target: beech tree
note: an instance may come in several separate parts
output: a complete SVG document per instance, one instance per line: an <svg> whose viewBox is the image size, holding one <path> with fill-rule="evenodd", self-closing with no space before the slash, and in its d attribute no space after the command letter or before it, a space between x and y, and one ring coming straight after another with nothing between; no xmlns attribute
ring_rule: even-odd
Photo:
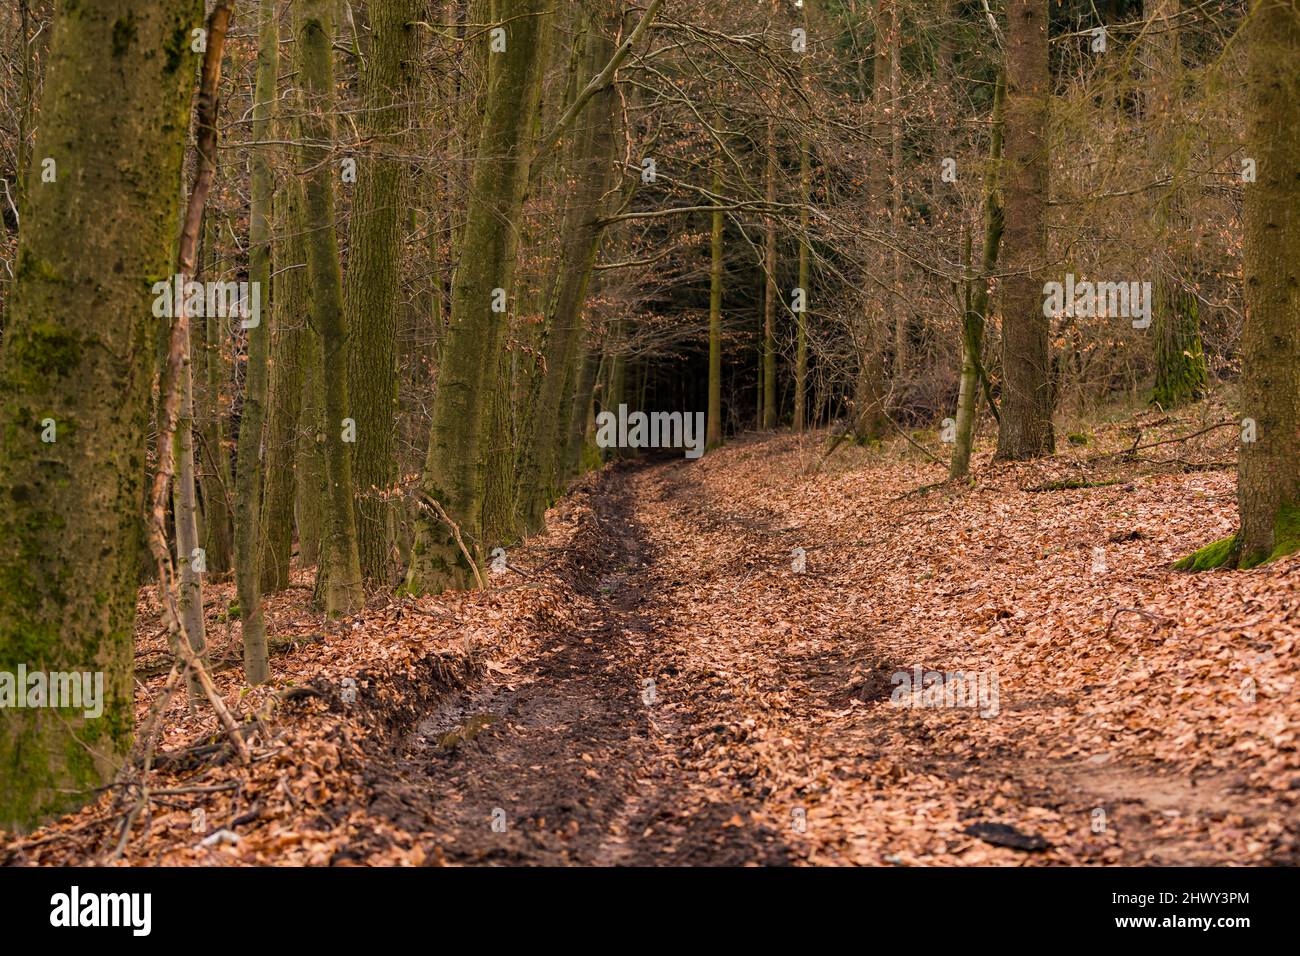
<svg viewBox="0 0 1300 956"><path fill-rule="evenodd" d="M1047 119L1051 94L1048 67L1048 7L1045 0L1007 0L1004 196L1004 235L1002 241L1006 275L1002 287L1002 349L1003 387L997 457L1018 460L1050 454L1056 449L1052 416L1055 402L1050 374L1048 321L1043 312L1042 278L1046 257L1046 207L1048 182Z"/></svg>
<svg viewBox="0 0 1300 956"><path fill-rule="evenodd" d="M441 363L426 462L419 492L421 508L406 583L410 590L420 592L466 586L472 579L482 520L489 389L495 382L515 255L515 235L530 165L525 132L539 102L549 15L541 0L500 0L495 26L476 41L488 45L490 70L484 119L453 286L450 322L441 348Z"/></svg>
<svg viewBox="0 0 1300 956"><path fill-rule="evenodd" d="M1200 570L1224 566L1247 568L1300 550L1300 177L1296 171L1300 148L1300 119L1295 108L1300 96L1300 9L1285 0L1254 0L1242 31L1247 47L1246 100L1250 118L1246 145L1257 171L1257 180L1246 184L1244 204L1244 291L1246 315L1242 337L1241 434L1238 468L1239 532L1178 562L1177 568Z"/></svg>
<svg viewBox="0 0 1300 956"><path fill-rule="evenodd" d="M59 20L41 95L40 121L25 190L27 219L19 235L18 263L0 356L0 653L0 671L103 672L103 714L91 720L80 710L6 709L0 728L0 827L20 830L80 804L115 772L130 744L133 722L133 634L139 578L145 442L154 360L154 283L170 280L181 170L196 65L189 34L204 23L202 5L188 0L104 0Z"/></svg>

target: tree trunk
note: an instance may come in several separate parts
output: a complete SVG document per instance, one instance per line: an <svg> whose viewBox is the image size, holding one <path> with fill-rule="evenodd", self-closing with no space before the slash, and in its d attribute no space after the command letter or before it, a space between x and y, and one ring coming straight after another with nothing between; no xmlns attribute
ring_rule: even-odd
<svg viewBox="0 0 1300 956"><path fill-rule="evenodd" d="M776 279L776 228L775 217L770 211L765 220L765 264L764 269L766 278L764 298L762 424L763 429L774 429L777 423L776 394L776 363L775 322L777 299L779 292ZM776 154L774 121L770 116L767 121L765 187L766 200L770 208L775 203L776 191Z"/></svg>
<svg viewBox="0 0 1300 956"><path fill-rule="evenodd" d="M133 630L139 578L140 509L154 352L151 285L168 280L194 71L188 31L202 22L202 5L188 0L164 0L144 5L128 0L103 0L60 15L44 83L35 158L56 160L56 181L40 182L41 163L32 166L0 364L0 588L0 671L103 672L102 716L87 719L82 709L27 708L10 710L0 724L0 829L21 830L84 803L114 772L128 750L133 722Z"/></svg>
<svg viewBox="0 0 1300 956"><path fill-rule="evenodd" d="M326 521L322 500L326 487L320 369L322 350L318 329L309 327L303 347L303 388L299 430L296 441L295 496L295 521L298 535L300 564L305 567L317 566L319 578Z"/></svg>
<svg viewBox="0 0 1300 956"><path fill-rule="evenodd" d="M247 329L247 356L244 399L240 419L236 482L236 579L242 631L245 681L250 685L261 684L269 678L269 663L260 589L260 527L263 434L267 394L270 329L272 309L265 309L256 325ZM274 180L266 145L255 145L250 152L250 182L249 273L251 289L271 291L271 210ZM278 65L278 24L275 0L259 0L259 38L252 119L252 138L260 144L270 139L274 119Z"/></svg>
<svg viewBox="0 0 1300 956"><path fill-rule="evenodd" d="M546 40L550 33L544 21L550 8L543 0L502 0L498 14L506 40L505 52L489 53L491 84L453 288L452 316L444 341L428 451L419 494L423 500L406 585L413 592L434 592L467 585L474 573L456 538L457 529L467 549L480 545L489 390L495 382L505 316L493 309L509 294L515 257L514 239L528 176L529 159L523 147L532 143L527 133L539 101ZM481 35L477 42L492 43L491 31ZM448 522L434 509L444 509Z"/></svg>
<svg viewBox="0 0 1300 956"><path fill-rule="evenodd" d="M334 179L340 173L328 146L334 142L334 76L331 55L331 22L328 0L294 0L298 14L298 43L305 103L299 161L302 168L312 170L305 183L308 275L314 295L314 313L319 334L324 469L327 485L325 500L325 534L320 572L325 575L326 586L323 601L327 615L350 615L362 609L365 597L360 570L353 503L352 461L346 443L356 427L347 379L346 344L347 331L342 299L342 283L335 224Z"/></svg>
<svg viewBox="0 0 1300 956"><path fill-rule="evenodd" d="M1005 259L1008 274L1003 283L1003 383L1001 419L996 457L1003 460L1025 460L1054 453L1055 445L1052 417L1054 398L1050 375L1049 322L1043 314L1042 269L1046 254L1045 212L1048 184L1046 128L1050 92L1048 60L1048 12L1045 0L1008 0L1006 121L1005 126Z"/></svg>
<svg viewBox="0 0 1300 956"><path fill-rule="evenodd" d="M810 189L810 143L806 136L801 139L800 154L800 192L801 198L798 273L798 286L802 293L803 309L795 313L796 331L795 383L793 430L799 433L806 429L807 383L807 309L811 301L810 278L810 250L808 241Z"/></svg>
<svg viewBox="0 0 1300 956"><path fill-rule="evenodd" d="M521 471L521 506L525 532L538 529L556 490L567 417L561 414L561 400L583 338L584 308L592 271L604 230L599 221L610 185L617 130L617 93L612 83L593 95L574 127L567 171L569 197L561 229L561 249L557 277L549 308L549 331L544 350L546 370L532 404ZM583 86L598 73L614 55L614 43L608 34L613 24L592 23L587 35L582 68L578 76Z"/></svg>
<svg viewBox="0 0 1300 956"><path fill-rule="evenodd" d="M949 477L953 479L964 477L968 472L973 443L981 383L985 380L982 364L983 338L987 317L992 273L996 265L1003 228L1003 211L999 188L1000 167L1002 159L1005 92L1005 76L999 73L994 92L989 162L984 178L984 236L978 275L966 280L966 308L964 313L962 347L963 363L960 383L955 442ZM965 257L969 270L970 250L968 237Z"/></svg>
<svg viewBox="0 0 1300 956"><path fill-rule="evenodd" d="M1238 491L1240 529L1235 536L1213 543L1175 564L1176 569L1203 570L1225 566L1248 568L1300 550L1300 178L1296 173L1300 149L1300 119L1295 108L1300 99L1300 8L1278 0L1254 0L1243 28L1247 52L1246 99L1248 122L1246 155L1256 161L1257 181L1245 185L1243 267L1246 317L1241 340L1242 364L1241 398L1242 440L1239 450Z"/></svg>
<svg viewBox="0 0 1300 956"><path fill-rule="evenodd" d="M199 477L203 503L203 544L209 574L226 574L231 568L233 548L233 529L230 504L233 490L221 399L222 387L227 378L224 347L223 319L218 316L206 316L204 324L204 345L200 351L203 380L202 402L204 409L200 423L202 472ZM220 280L215 242L218 231L215 216L206 216L204 254L207 264L202 277L213 282Z"/></svg>
<svg viewBox="0 0 1300 956"><path fill-rule="evenodd" d="M206 649L205 620L201 575L206 567L206 555L201 555L199 541L197 487L193 438L194 432L194 411L192 353L188 322L183 334L183 347L187 360L181 364L179 385L180 397L174 444L176 471L172 492L172 503L176 542L176 560L179 571L179 605L184 635L194 652L202 658ZM197 675L192 672L186 675L190 701L195 704L202 694ZM173 640L172 651L180 656L180 647Z"/></svg>
<svg viewBox="0 0 1300 956"><path fill-rule="evenodd" d="M395 515L390 492L397 478L397 323L400 257L402 252L401 215L406 206L408 144L421 55L420 30L424 4L415 0L376 0L368 5L372 40L362 76L361 135L372 140L370 156L359 162L351 229L346 294L346 328L350 330L348 353L349 394L357 438L352 457L357 496L355 509L359 559L365 581L386 586L390 583L395 537Z"/></svg>
<svg viewBox="0 0 1300 956"><path fill-rule="evenodd" d="M1183 286L1177 265L1190 266L1193 260L1185 245L1185 236L1191 232L1190 200L1182 169L1172 167L1167 159L1176 152L1175 136L1162 135L1161 123L1169 124L1168 118L1181 119L1180 105L1184 83L1178 25L1173 19L1180 9L1180 0L1157 0L1149 14L1149 25L1145 37L1147 100L1147 121L1157 124L1151 145L1159 179L1170 178L1170 186L1157 205L1156 218L1161 247L1157 254L1153 327L1156 374L1152 402L1167 410L1202 398L1209 379L1199 326L1199 304L1196 295Z"/></svg>
<svg viewBox="0 0 1300 956"><path fill-rule="evenodd" d="M708 404L706 432L706 447L710 449L721 446L723 438L721 393L722 355L722 315L724 232L724 211L716 206L711 215L710 315L709 332ZM721 170L721 156L714 158L712 174L712 190L715 196L720 196L722 189Z"/></svg>
<svg viewBox="0 0 1300 956"><path fill-rule="evenodd" d="M303 234L303 199L301 183L293 175L278 187L277 238L273 241L272 254L275 275L272 281L271 369L265 439L264 489L260 525L261 552L259 560L261 591L266 594L282 590L289 586L294 521L295 473L307 470L307 455L299 457L300 445L315 432L315 421L303 413L305 374L315 335L309 324L311 293L307 280ZM290 138L297 138L296 124Z"/></svg>
<svg viewBox="0 0 1300 956"><path fill-rule="evenodd" d="M584 347L576 361L574 370L577 376L573 392L572 404L569 409L569 419L567 431L564 476L566 480L574 478L584 470L589 429L594 420L592 413L596 385L599 379L600 359L599 354L588 352Z"/></svg>
<svg viewBox="0 0 1300 956"><path fill-rule="evenodd" d="M1248 148L1257 165L1257 182L1246 185L1244 216L1244 287L1246 318L1241 345L1243 357L1242 414L1256 422L1256 441L1240 444L1238 498L1241 523L1238 566L1247 567L1300 550L1300 175L1297 171L1300 141L1300 7L1277 0L1255 0L1246 24L1248 51L1247 58Z"/></svg>

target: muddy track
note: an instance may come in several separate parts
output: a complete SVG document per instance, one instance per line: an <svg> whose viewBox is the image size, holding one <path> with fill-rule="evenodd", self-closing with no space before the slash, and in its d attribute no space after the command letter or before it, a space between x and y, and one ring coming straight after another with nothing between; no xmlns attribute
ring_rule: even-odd
<svg viewBox="0 0 1300 956"><path fill-rule="evenodd" d="M660 687L674 684L676 656L657 629L652 607L664 597L651 592L655 557L634 517L628 483L638 466L624 466L608 471L591 497L592 514L574 565L573 586L597 605L576 631L551 638L510 680L488 681L445 702L391 747L368 782L375 797L369 811L423 837L429 858L455 864L735 865L791 863L793 852L777 835L751 822L758 803L686 785L695 724L689 700L661 707Z"/></svg>

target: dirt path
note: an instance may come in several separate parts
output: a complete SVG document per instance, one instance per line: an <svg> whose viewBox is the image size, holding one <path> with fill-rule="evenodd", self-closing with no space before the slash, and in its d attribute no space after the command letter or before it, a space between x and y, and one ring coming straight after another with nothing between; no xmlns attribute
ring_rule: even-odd
<svg viewBox="0 0 1300 956"><path fill-rule="evenodd" d="M216 675L230 705L268 713L251 766L238 765L209 717L172 701L173 742L123 858L127 863L749 865L1293 865L1300 860L1300 759L1296 747L1300 593L1296 560L1242 574L1171 574L1169 560L1233 522L1230 475L1103 473L1104 485L1052 494L1033 491L1073 467L1061 462L996 467L985 461L979 485L935 486L943 474L931 463L855 449L818 471L815 438L740 439L700 460L616 465L585 477L551 513L550 530L510 553L518 567L482 590L379 602L355 618L322 626L305 584L272 600L271 618L284 641L275 684L244 697L235 663ZM119 843L125 811L108 795L57 827L0 849L0 863L100 862ZM896 678L916 671L992 675L999 703L987 716L966 705L895 700ZM149 589L140 625L147 654L166 654ZM164 677L157 674L137 702L141 720ZM237 663L239 648L226 631L215 652Z"/></svg>
<svg viewBox="0 0 1300 956"><path fill-rule="evenodd" d="M949 577L943 565L966 541L962 508L985 506L973 497L923 505L872 492L835 500L818 481L745 479L742 496L727 495L752 452L760 462L769 450L739 446L720 464L662 463L614 468L590 492L590 524L573 549L574 589L596 607L574 631L547 640L508 674L446 703L372 765L370 813L419 836L430 857L451 863L544 864L1151 864L1294 861L1296 811L1259 783L1277 778L1236 770L1236 757L1207 748L1188 751L1186 764L1144 755L1152 731L1131 732L1113 716L1135 707L1162 734L1190 718L1148 682L1126 690L1129 671L1070 692L1080 651L1035 661L1045 643L1020 622L1022 602L996 567ZM891 706L891 675L914 666L997 668L1003 680L999 720L952 708L913 710ZM1165 649L1162 636L1137 637L1120 661L1126 669ZM1041 535L1056 522L1056 505L1018 518L1027 535ZM994 607L988 627L946 625L966 608L977 623ZM1049 589L1061 573L1039 561L1030 568ZM1053 624L1047 639L1062 641L1081 627ZM1213 691L1238 677L1230 667L1207 684ZM1079 613L1083 598L1066 594L1067 613ZM806 568L792 560L803 548Z"/></svg>
<svg viewBox="0 0 1300 956"><path fill-rule="evenodd" d="M655 614L664 597L653 589L655 555L637 521L630 469L614 473L593 501L592 553L582 557L590 578L583 583L599 609L582 628L542 649L518 680L491 682L429 714L386 763L372 786L378 797L369 810L412 832L428 833L433 855L455 863L544 864L731 864L788 862L791 855L778 836L748 822L753 807L736 794L710 793L686 780L693 742L689 710L663 707L660 688L676 674Z"/></svg>

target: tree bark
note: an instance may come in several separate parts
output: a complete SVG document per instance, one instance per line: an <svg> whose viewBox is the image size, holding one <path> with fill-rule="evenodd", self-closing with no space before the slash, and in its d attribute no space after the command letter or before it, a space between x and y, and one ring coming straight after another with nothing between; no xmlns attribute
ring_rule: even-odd
<svg viewBox="0 0 1300 956"><path fill-rule="evenodd" d="M306 278L302 187L297 178L292 176L277 189L277 237L273 240L272 259L275 273L272 284L271 366L265 440L264 488L260 526L261 552L259 562L261 592L273 593L289 586L294 522L295 478L298 471L307 469L306 457L298 454L305 435L315 435L314 421L302 413L305 375L311 349L317 347L310 324L311 291Z"/></svg>
<svg viewBox="0 0 1300 956"><path fill-rule="evenodd" d="M709 336L708 406L706 432L706 448L711 449L721 446L723 438L721 393L722 357L722 315L724 228L724 211L716 206L711 215L710 311ZM712 191L717 197L722 191L721 167L721 157L715 155L712 172Z"/></svg>
<svg viewBox="0 0 1300 956"><path fill-rule="evenodd" d="M1005 258L1008 275L1003 283L1003 381L1001 418L996 458L1004 460L1026 460L1054 453L1055 445L1052 417L1054 402L1049 353L1049 322L1043 314L1042 271L1046 253L1045 213L1048 185L1048 166L1046 128L1050 92L1048 58L1048 13L1046 0L1009 0L1008 7L1004 188L1005 194Z"/></svg>
<svg viewBox="0 0 1300 956"><path fill-rule="evenodd" d="M1199 304L1196 295L1185 287L1178 273L1192 265L1192 257L1185 252L1184 236L1191 231L1189 185L1183 181L1183 170L1172 167L1167 157L1176 154L1176 137L1164 133L1170 118L1181 119L1180 104L1184 82L1178 24L1174 20L1180 9L1180 0L1156 0L1149 14L1149 22L1144 41L1147 104L1146 119L1157 126L1150 142L1159 179L1170 178L1170 185L1158 203L1155 219L1162 248L1157 251L1153 327L1156 374L1152 402L1167 410L1198 400L1204 395L1208 374L1199 325Z"/></svg>
<svg viewBox="0 0 1300 956"><path fill-rule="evenodd" d="M128 750L133 722L133 630L139 578L140 509L154 353L151 285L168 280L195 65L188 41L191 29L202 24L202 5L190 0L161 0L144 6L132 0L104 0L60 12L41 98L41 111L0 364L0 632L0 671L104 672L103 714L94 720L79 709L28 708L11 710L0 723L0 828L19 831L84 803L114 772ZM56 160L57 180L41 182L41 159ZM45 418L55 421L55 441L42 441Z"/></svg>
<svg viewBox="0 0 1300 956"><path fill-rule="evenodd" d="M221 399L223 385L227 379L222 320L219 316L206 316L204 324L204 344L200 351L203 383L202 395L203 413L200 422L202 472L199 477L203 503L203 541L209 574L225 574L231 569L233 549L233 528L230 505L233 488ZM214 216L206 216L205 221L204 255L206 260L203 278L212 281L220 281L215 243L218 231Z"/></svg>
<svg viewBox="0 0 1300 956"><path fill-rule="evenodd" d="M362 107L359 123L361 134L372 142L370 155L359 162L355 201L353 205L345 305L349 333L348 364L349 395L358 434L352 457L357 496L355 509L359 558L364 579L372 584L389 585L392 572L396 516L391 495L397 476L397 316L399 304L399 264L402 251L401 219L408 193L407 162L402 156L412 139L412 103L416 96L421 52L420 33L424 4L415 0L377 0L368 6L372 41L361 79Z"/></svg>
<svg viewBox="0 0 1300 956"><path fill-rule="evenodd" d="M599 221L610 185L617 131L616 92L612 82L592 96L572 135L566 179L569 198L561 228L561 248L557 276L548 311L549 331L544 350L545 370L532 405L525 452L521 457L521 507L524 530L530 532L541 527L543 516L556 491L567 417L561 415L561 400L583 336L584 306L594 264L604 230ZM588 31L580 76L583 83L598 74L614 55L614 43L608 31L615 25L592 23Z"/></svg>
<svg viewBox="0 0 1300 956"><path fill-rule="evenodd" d="M984 329L986 325L992 273L996 265L1003 229L1003 211L999 185L1002 158L1005 97L1005 76L999 73L994 92L989 162L984 179L984 234L978 273L966 281L966 307L963 319L962 353L963 363L960 382L955 441L949 476L953 480L968 474L970 456L972 452L980 386L985 379L982 363ZM969 240L965 258L969 265Z"/></svg>
<svg viewBox="0 0 1300 956"><path fill-rule="evenodd" d="M527 132L539 101L547 31L544 20L550 9L543 0L503 0L498 13L506 39L506 51L489 54L491 85L453 288L451 321L444 340L427 457L418 495L441 506L451 522L442 520L431 506L420 509L406 586L413 592L434 592L468 585L474 572L456 540L456 529L468 547L480 547L489 390L495 382L505 316L492 310L510 290L515 257L514 240L528 177ZM492 33L481 35L478 42L491 43Z"/></svg>
<svg viewBox="0 0 1300 956"><path fill-rule="evenodd" d="M240 419L236 482L236 585L239 599L245 679L250 686L262 683L269 678L269 662L260 588L260 529L264 424L267 398L270 328L273 309L266 308L255 326L247 329L247 355L244 398ZM249 276L251 288L271 292L271 210L274 180L266 145L251 147L250 168ZM275 0L259 0L259 37L252 118L252 138L260 144L270 138L274 120L278 67L278 24Z"/></svg>
<svg viewBox="0 0 1300 956"><path fill-rule="evenodd" d="M347 328L342 299L342 283L335 224L334 181L340 170L331 157L330 146L334 141L334 74L331 56L331 20L328 0L295 0L301 79L306 101L302 124L303 140L299 150L300 166L311 171L305 183L308 276L314 293L314 313L319 334L323 456L326 481L325 528L320 574L325 574L324 607L329 616L350 615L362 609L365 597L359 561L353 501L352 460L345 440L355 416L350 400L346 355Z"/></svg>
<svg viewBox="0 0 1300 956"><path fill-rule="evenodd" d="M762 427L766 429L774 429L777 423L776 392L776 358L775 323L777 300L779 293L776 277L776 229L775 216L769 213L765 222L765 290L764 297ZM774 120L769 116L767 121L766 140L765 193L769 207L775 203L776 193L776 153Z"/></svg>
<svg viewBox="0 0 1300 956"><path fill-rule="evenodd" d="M1248 148L1257 165L1257 182L1245 185L1243 262L1246 320L1242 337L1242 414L1256 423L1256 441L1240 444L1238 498L1241 523L1238 564L1243 569L1300 549L1300 172L1297 167L1300 150L1300 8L1283 0L1255 0L1245 25L1247 49Z"/></svg>

